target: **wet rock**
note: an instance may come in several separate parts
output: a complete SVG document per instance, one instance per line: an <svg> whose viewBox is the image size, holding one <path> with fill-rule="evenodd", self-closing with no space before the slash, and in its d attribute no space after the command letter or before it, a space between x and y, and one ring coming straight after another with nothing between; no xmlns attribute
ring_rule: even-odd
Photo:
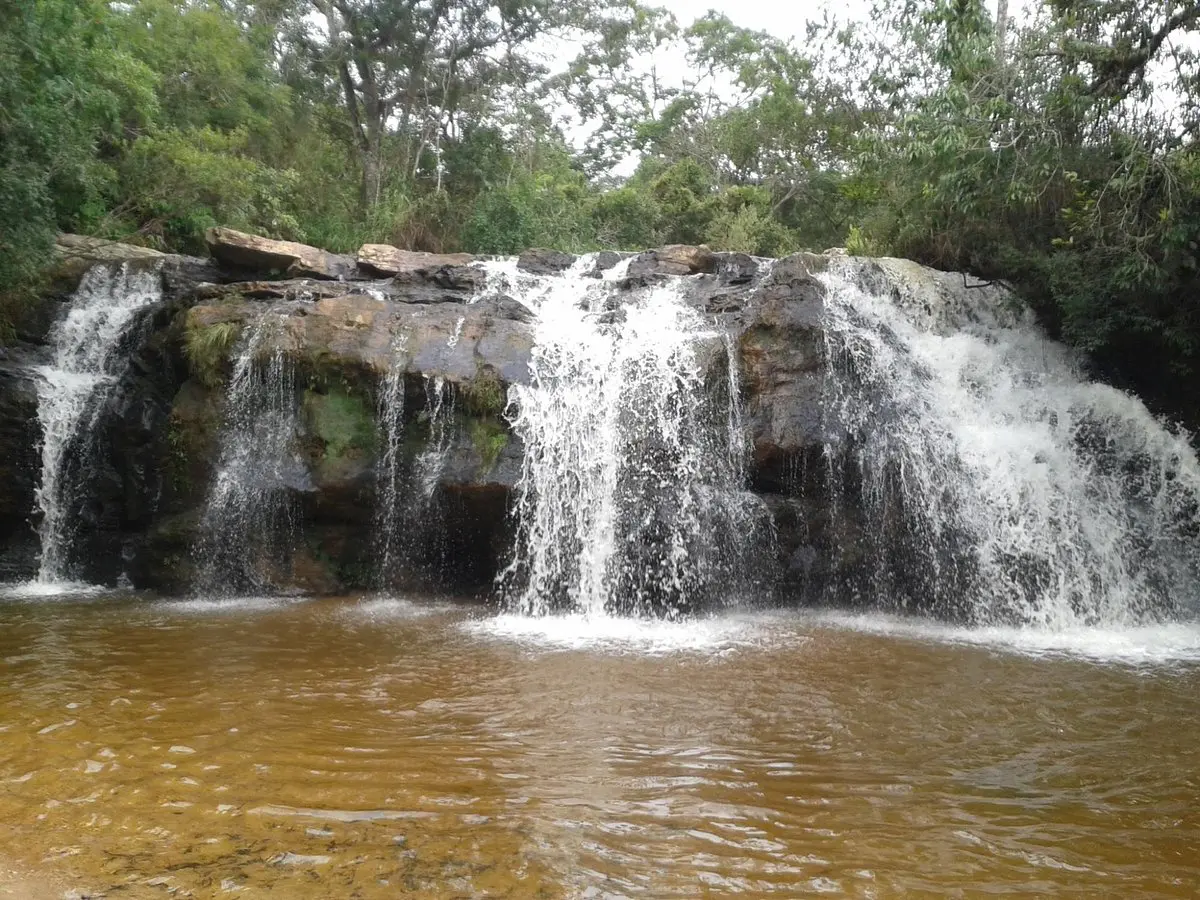
<svg viewBox="0 0 1200 900"><path fill-rule="evenodd" d="M217 260L232 267L262 273L280 273L292 278L303 277L338 280L356 276L356 267L353 259L303 244L260 237L221 227L208 229L205 237L209 250Z"/></svg>
<svg viewBox="0 0 1200 900"><path fill-rule="evenodd" d="M716 275L722 284L735 285L743 285L750 284L758 273L759 266L757 261L746 253L717 253L716 258Z"/></svg>
<svg viewBox="0 0 1200 900"><path fill-rule="evenodd" d="M498 318L525 323L532 322L536 317L534 313L522 303L514 298L504 295L488 298L480 302Z"/></svg>
<svg viewBox="0 0 1200 900"><path fill-rule="evenodd" d="M636 257L629 267L628 276L631 280L635 280L666 276L681 276L716 272L717 256L707 246L669 245L664 247L644 252Z"/></svg>
<svg viewBox="0 0 1200 900"><path fill-rule="evenodd" d="M270 577L280 589L324 592L375 586L376 509L381 445L377 411L381 386L394 363L404 370L400 475L416 566L437 587L435 575L464 589L485 591L511 547L511 504L525 449L504 418L510 388L529 383L534 314L513 296L480 293L485 273L468 254L415 253L384 245L364 245L355 261L313 248L222 230L213 236L215 263L67 235L62 238L60 285L31 307L16 348L0 350L0 572L29 571L37 549L29 519L40 466L34 367L48 350L43 342L74 279L98 259L161 270L165 301L148 312L131 341L129 364L100 412L92 439L97 472L78 514L85 525L81 554L98 561L86 576L111 583L123 571L137 584L175 593L190 588L198 527L218 452L227 378L246 328L269 311L287 317L277 339L296 369L296 476L286 481L298 514L295 552ZM679 245L643 252L630 263L627 284L631 288L687 275L687 301L711 321L715 335L701 347L699 361L716 385L726 379L727 345L734 348L752 458L747 481L774 515L783 591L790 597L814 597L830 582L851 579L862 554L853 516L832 517L824 448L839 438L825 433L824 287L815 276L831 264L830 256L802 253L774 262L768 275L753 256ZM958 315L966 291L985 289L902 261L865 259L855 271L873 287L884 287L899 303L926 303L930 316ZM518 261L522 271L550 274L567 270L575 256L535 249ZM444 435L435 440L427 398L436 383L445 394ZM617 325L637 291L619 291L601 313L604 321ZM411 481L421 472L435 471L431 493L416 501ZM629 256L602 252L589 275L598 277Z"/></svg>
<svg viewBox="0 0 1200 900"><path fill-rule="evenodd" d="M472 255L464 253L439 254L417 251L403 250L390 245L368 244L360 248L357 255L357 263L362 270L377 275L390 276L425 273L448 267L452 268L466 266L475 259Z"/></svg>
<svg viewBox="0 0 1200 900"><path fill-rule="evenodd" d="M169 255L150 248L93 237L60 232L55 239L56 271L64 275L73 275L77 279L93 266L102 263L120 263L139 260L162 261Z"/></svg>
<svg viewBox="0 0 1200 900"><path fill-rule="evenodd" d="M585 273L585 277L601 278L605 272L613 268L632 254L606 250L598 253L595 258L595 262L593 266L589 271Z"/></svg>
<svg viewBox="0 0 1200 900"><path fill-rule="evenodd" d="M27 574L36 569L36 544L30 518L35 506L35 491L40 478L40 447L41 432L37 417L37 375L35 366L44 361L46 354L42 347L0 347L0 447L3 451L0 455L0 547L12 548L7 554L0 554L0 565L6 572Z"/></svg>
<svg viewBox="0 0 1200 900"><path fill-rule="evenodd" d="M741 376L748 398L746 411L752 437L754 461L760 469L779 468L793 455L822 444L825 437L823 427L825 353L821 319L825 288L819 282L807 275L788 284L786 290L777 290L778 285L766 286L738 336L738 350L741 366Z"/></svg>
<svg viewBox="0 0 1200 900"><path fill-rule="evenodd" d="M193 288L190 296L199 301L227 298L244 298L264 300L312 300L324 297L340 296L351 292L351 286L343 283L310 279L288 279L284 280L262 280L238 282L223 284L202 283Z"/></svg>
<svg viewBox="0 0 1200 900"><path fill-rule="evenodd" d="M575 255L552 249L529 249L522 253L518 260L518 269L536 275L551 275L560 273L567 270L575 263L576 259Z"/></svg>

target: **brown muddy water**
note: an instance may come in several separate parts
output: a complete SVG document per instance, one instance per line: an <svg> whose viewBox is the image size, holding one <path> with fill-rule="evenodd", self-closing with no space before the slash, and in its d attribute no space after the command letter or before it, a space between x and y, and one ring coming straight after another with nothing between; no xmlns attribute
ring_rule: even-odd
<svg viewBox="0 0 1200 900"><path fill-rule="evenodd" d="M138 897L528 897L921 896L1196 897L1200 892L1200 630L1188 627L1048 636L1017 631L967 632L884 619L785 613L734 616L681 625L501 618L469 605L362 599L210 603L99 597L0 600L0 895Z"/></svg>

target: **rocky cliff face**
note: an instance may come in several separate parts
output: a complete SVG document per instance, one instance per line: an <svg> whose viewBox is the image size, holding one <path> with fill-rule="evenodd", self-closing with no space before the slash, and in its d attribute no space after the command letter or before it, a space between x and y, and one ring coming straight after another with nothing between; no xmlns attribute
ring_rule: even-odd
<svg viewBox="0 0 1200 900"><path fill-rule="evenodd" d="M95 472L87 501L76 513L87 523L75 552L88 579L111 583L124 573L136 586L175 592L187 590L196 570L197 533L217 454L234 358L247 332L266 314L282 322L272 339L294 367L298 417L296 448L305 472L290 482L298 517L287 562L269 575L275 589L329 592L371 587L381 458L380 397L389 376L399 377L402 397L400 467L411 484L419 470L434 481L430 496L402 523L409 575L429 586L486 591L512 539L508 512L524 449L505 418L507 388L527 382L533 342L529 311L513 297L486 287L485 273L470 256L420 254L369 244L354 258L216 228L209 236L213 260L164 257L143 250L64 236L58 286L28 317L17 342L0 353L0 578L31 573L36 567L31 517L38 474L39 431L33 378L51 325L71 284L88 265L156 265L163 271L164 299L139 320L129 367L105 402L94 437ZM813 276L829 264L829 257L802 253L773 263L694 247L668 247L639 254L629 262L622 283L626 291L667 279L687 279L687 300L729 336L738 358L743 403L753 446L749 485L765 499L775 519L781 596L810 598L855 564L853 517L830 518L825 454L839 446L824 417L825 347L821 328L823 287ZM556 251L531 251L520 258L520 269L535 274L563 272L576 258ZM906 278L938 279L936 273L864 261L863 276L891 280L899 296ZM599 254L588 276L597 277L623 259L619 254ZM420 468L434 441L440 443L437 469Z"/></svg>

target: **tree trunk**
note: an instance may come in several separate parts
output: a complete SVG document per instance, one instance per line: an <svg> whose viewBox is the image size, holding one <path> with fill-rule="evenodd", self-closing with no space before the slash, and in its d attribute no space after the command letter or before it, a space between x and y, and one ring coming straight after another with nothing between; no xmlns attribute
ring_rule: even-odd
<svg viewBox="0 0 1200 900"><path fill-rule="evenodd" d="M1008 0L998 0L995 30L995 54L997 69L1003 72L1006 66L1007 54L1006 44L1008 27Z"/></svg>
<svg viewBox="0 0 1200 900"><path fill-rule="evenodd" d="M362 172L361 191L362 208L364 213L368 213L378 203L382 188L382 173L379 155L368 150L360 154Z"/></svg>
<svg viewBox="0 0 1200 900"><path fill-rule="evenodd" d="M383 123L367 122L365 139L360 143L360 162L362 170L362 209L364 214L368 214L381 201L384 182L383 135Z"/></svg>

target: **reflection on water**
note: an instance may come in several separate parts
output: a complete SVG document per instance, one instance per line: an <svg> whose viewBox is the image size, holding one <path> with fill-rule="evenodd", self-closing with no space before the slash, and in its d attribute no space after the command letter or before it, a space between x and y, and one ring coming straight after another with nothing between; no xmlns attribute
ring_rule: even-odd
<svg viewBox="0 0 1200 900"><path fill-rule="evenodd" d="M491 618L473 608L399 600L326 600L218 605L95 597L75 602L0 601L0 858L112 897L494 897L903 896L926 894L1193 897L1200 877L1200 668L1189 656L1200 639L1187 631L1129 637L1126 644L1175 648L1159 655L1072 647L1048 657L1035 641L1013 653L1017 635L972 636L872 619L774 614L677 625Z"/></svg>

